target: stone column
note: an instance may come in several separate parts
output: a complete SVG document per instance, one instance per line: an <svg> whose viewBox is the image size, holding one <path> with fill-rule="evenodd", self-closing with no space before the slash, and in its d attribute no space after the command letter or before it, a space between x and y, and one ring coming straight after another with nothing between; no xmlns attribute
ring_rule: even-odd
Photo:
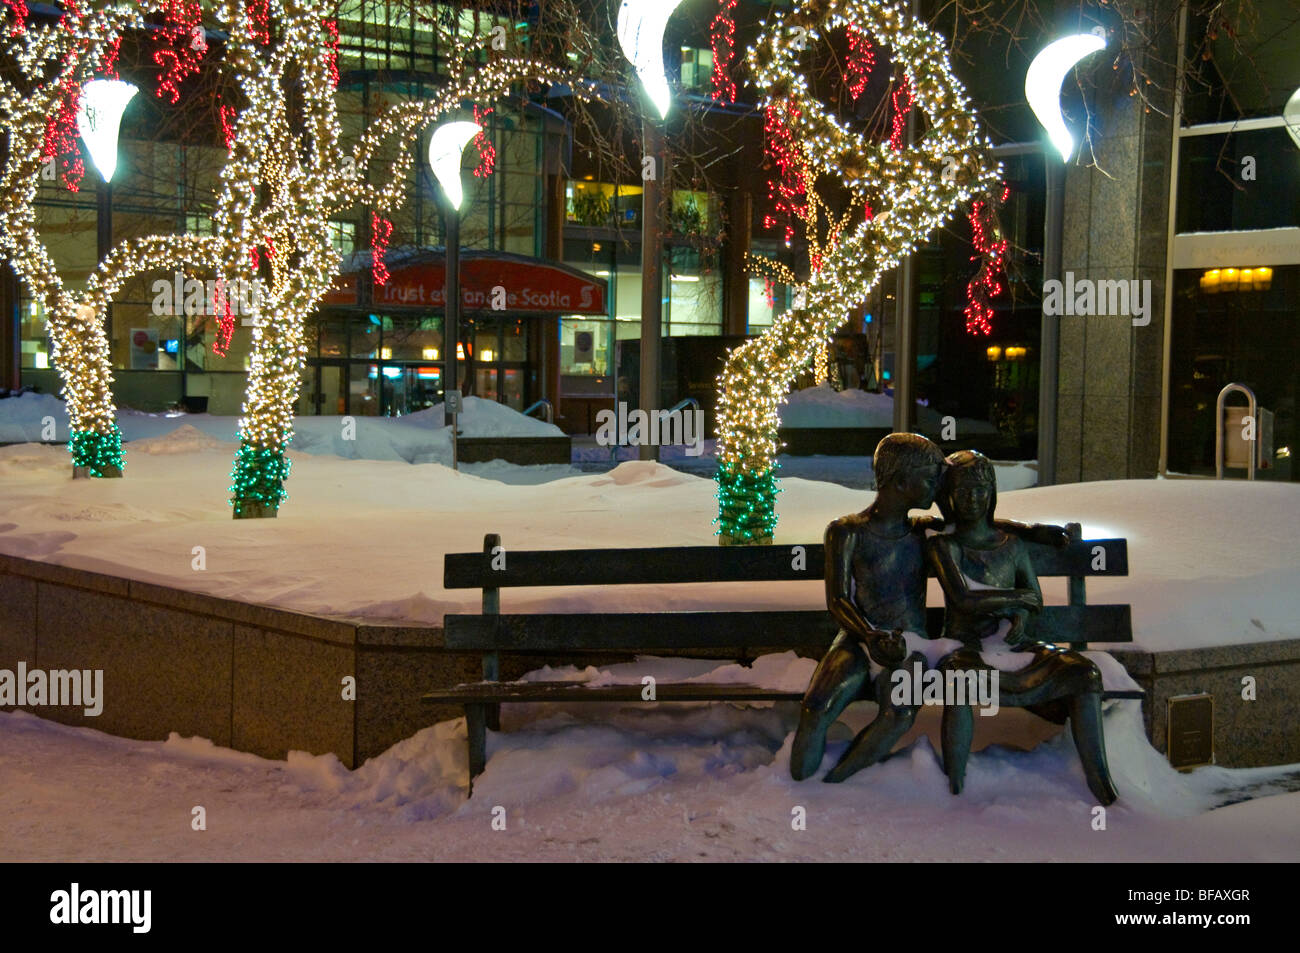
<svg viewBox="0 0 1300 953"><path fill-rule="evenodd" d="M1079 279L1150 282L1149 324L1135 327L1130 316L1060 316L1057 483L1152 477L1158 472L1159 459L1167 236L1172 126L1170 74L1156 75L1157 64L1149 65L1158 86L1144 86L1160 110L1147 111L1141 97L1127 95L1117 84L1104 83L1090 93L1092 151L1083 144L1084 162L1094 154L1097 168L1071 163L1066 178L1062 271ZM1173 20L1158 51L1167 62L1173 60Z"/></svg>

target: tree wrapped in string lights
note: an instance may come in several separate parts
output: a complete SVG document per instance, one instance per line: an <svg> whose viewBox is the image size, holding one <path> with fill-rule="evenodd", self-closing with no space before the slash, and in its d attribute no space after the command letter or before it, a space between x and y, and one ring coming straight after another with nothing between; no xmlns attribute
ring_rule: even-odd
<svg viewBox="0 0 1300 953"><path fill-rule="evenodd" d="M766 332L731 351L719 379L718 428L718 532L722 545L771 543L776 523L778 407L792 381L882 277L973 196L989 191L1001 173L961 85L950 69L943 38L905 11L874 0L798 0L790 13L773 18L748 54L748 64L765 108L779 113L798 157L804 200L793 206L809 244L808 278L798 285L794 307L778 316ZM799 62L800 54L840 29L848 31L856 50L868 36L878 49L890 49L896 71L890 100L918 110L917 132L911 145L903 145L895 128L887 141L872 141L837 118L816 98ZM794 275L777 264L758 260L753 269L762 276L793 283Z"/></svg>
<svg viewBox="0 0 1300 953"><path fill-rule="evenodd" d="M83 292L70 291L37 227L35 201L42 173L61 157L67 158L63 183L75 191L83 173L77 140L78 114L87 115L95 106L81 101L83 90L98 72L112 74L124 32L143 29L142 12L150 12L150 5L120 4L89 11L70 3L58 22L31 23L25 6L10 6L9 23L0 50L0 125L6 130L8 146L0 176L0 248L47 317L54 366L60 374L70 422L69 447L75 466L98 478L122 476L124 461L111 386L113 378L104 321L110 302L128 279L151 269L183 261L198 261L211 256L216 247L208 240L197 236L156 235L124 241L113 248L91 275Z"/></svg>
<svg viewBox="0 0 1300 953"><path fill-rule="evenodd" d="M559 82L569 77L528 57L493 51L482 65L470 54L491 46L490 35L473 44L449 34L451 81L432 98L395 104L374 121L350 152L343 147L335 94L338 32L326 4L316 0L224 0L215 10L229 38L226 55L244 101L231 122L230 159L223 170L213 225L221 249L220 280L226 283L263 278L264 293L253 340L248 383L240 426L240 445L232 474L231 499L235 518L275 516L284 496L295 403L306 358L305 321L339 273L340 257L330 243L330 219L358 205L367 207L378 223L402 205L418 139L428 126L471 103L491 102L524 81ZM383 150L397 156L387 162L377 158Z"/></svg>

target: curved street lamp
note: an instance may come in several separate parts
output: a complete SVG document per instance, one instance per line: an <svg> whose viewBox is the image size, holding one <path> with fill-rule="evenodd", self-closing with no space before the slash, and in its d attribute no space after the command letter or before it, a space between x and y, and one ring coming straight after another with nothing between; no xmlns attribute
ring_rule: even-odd
<svg viewBox="0 0 1300 953"><path fill-rule="evenodd" d="M459 322L461 302L460 283L459 212L463 197L461 167L464 149L483 129L478 123L470 121L451 121L435 127L428 147L428 162L444 196L445 265L444 336L445 371L443 384L444 394L444 422L451 430L453 469L458 469L457 418L460 411L460 391L458 385Z"/></svg>

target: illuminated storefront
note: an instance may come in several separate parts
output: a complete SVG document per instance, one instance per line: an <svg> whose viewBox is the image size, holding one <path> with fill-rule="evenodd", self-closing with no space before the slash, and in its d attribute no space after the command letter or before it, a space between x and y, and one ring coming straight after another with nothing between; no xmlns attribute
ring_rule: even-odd
<svg viewBox="0 0 1300 953"><path fill-rule="evenodd" d="M384 285L374 285L368 269L341 274L309 329L309 357L301 413L397 416L424 409L442 401L444 370L451 353L443 332L445 266L441 253L424 253L394 264ZM520 411L545 396L558 320L575 321L607 317L606 284L600 279L560 264L505 253L464 251L461 258L462 328L457 348L463 393L498 401Z"/></svg>

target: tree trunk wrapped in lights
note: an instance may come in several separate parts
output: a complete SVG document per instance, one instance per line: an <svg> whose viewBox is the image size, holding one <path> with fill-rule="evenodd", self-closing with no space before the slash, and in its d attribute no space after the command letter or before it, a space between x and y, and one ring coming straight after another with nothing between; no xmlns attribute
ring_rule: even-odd
<svg viewBox="0 0 1300 953"><path fill-rule="evenodd" d="M792 12L773 18L747 57L765 107L777 104L801 158L807 201L798 211L809 246L809 276L797 294L797 306L778 316L766 332L731 351L719 380L718 429L718 530L721 544L770 544L776 523L778 407L793 380L880 279L960 205L991 188L1001 174L962 87L950 70L943 39L907 12L872 0L797 0ZM799 52L835 30L851 30L859 40L868 34L878 48L888 48L903 74L895 79L894 90L906 88L919 114L916 142L900 149L886 141L871 141L839 120L813 96L798 63ZM826 196L848 193L847 211L837 218L830 215L831 200L817 191L823 181ZM774 274L781 267L761 260L755 270Z"/></svg>
<svg viewBox="0 0 1300 953"><path fill-rule="evenodd" d="M245 101L236 118L213 221L215 235L222 244L221 281L232 282L270 274L253 335L249 381L240 424L240 446L232 475L231 498L235 518L275 516L284 499L295 402L306 360L305 321L339 274L340 257L330 243L330 218L361 204L386 218L403 203L417 141L424 128L470 101L492 100L526 79L555 82L569 78L532 60L505 55L492 57L486 65L470 62L471 47L452 34L452 76L465 76L431 99L394 105L370 126L351 155L343 151L335 97L337 29L329 18L329 7L316 0L271 0L252 4L225 0L216 10L229 36L226 55ZM371 168L379 147L393 148L398 158L386 169Z"/></svg>
<svg viewBox="0 0 1300 953"><path fill-rule="evenodd" d="M124 461L111 386L113 378L104 320L111 298L128 278L148 270L181 261L195 261L211 255L214 245L193 236L156 236L124 242L113 249L92 274L83 293L69 291L36 226L35 201L42 172L54 158L48 133L53 117L68 118L85 83L115 59L123 31L143 29L141 13L151 6L120 4L87 13L74 6L56 23L32 24L15 8L2 45L5 71L0 83L0 123L8 134L8 146L0 179L0 249L47 316L52 361L62 380L70 427L69 447L74 465L97 477L122 476Z"/></svg>

